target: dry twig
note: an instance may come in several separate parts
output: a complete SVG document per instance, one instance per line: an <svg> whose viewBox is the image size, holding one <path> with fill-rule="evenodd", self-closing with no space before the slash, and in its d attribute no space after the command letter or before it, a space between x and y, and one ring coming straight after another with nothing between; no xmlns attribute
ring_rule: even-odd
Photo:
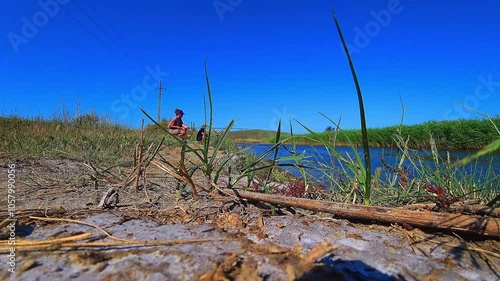
<svg viewBox="0 0 500 281"><path fill-rule="evenodd" d="M175 240L132 240L116 237L110 234L101 227L94 224L78 220L58 218L38 217L30 216L31 219L55 222L64 222L75 223L94 227L111 239L116 241L90 242L68 242L73 240L88 238L90 235L86 233L63 238L23 242L27 240L22 240L23 243L19 244L15 244L19 249L28 250L48 249L55 248L59 249L68 248L97 247L129 246L144 246L167 245L173 245L210 242L227 241L225 238L199 239ZM10 251L10 245L5 246L0 246L0 252L2 253ZM0 241L0 245L3 245L9 241Z"/></svg>

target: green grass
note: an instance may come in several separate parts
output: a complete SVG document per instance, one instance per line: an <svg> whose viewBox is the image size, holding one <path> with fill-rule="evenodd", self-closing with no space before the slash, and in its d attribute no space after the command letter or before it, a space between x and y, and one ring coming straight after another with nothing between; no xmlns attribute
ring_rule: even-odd
<svg viewBox="0 0 500 281"><path fill-rule="evenodd" d="M415 125L390 126L381 128L367 128L369 147L397 147L397 143L393 137L400 130L403 137L408 139L408 147L415 149L427 149L431 148L430 143L432 138L438 149L445 150L479 150L485 147L494 141L498 139L498 135L492 122L500 127L500 117L495 117L490 120L484 119L466 119L450 121L431 121ZM361 130L354 130L342 130L342 134L338 134L334 131L328 131L309 134L296 135L296 142L302 144L320 145L325 141L332 142L336 137L336 143L341 146L349 146L349 141L357 146L361 146L362 140ZM263 143L271 143L274 141L272 137L263 137L260 142ZM254 130L247 135L259 135L258 130ZM240 134L246 134L243 130Z"/></svg>
<svg viewBox="0 0 500 281"><path fill-rule="evenodd" d="M442 157L438 154L435 145L431 151L431 157L420 156L407 147L403 138L396 138L399 142L398 147L400 151L393 167L378 167L372 177L371 204L389 206L399 206L408 204L428 202L436 197L434 193L430 192L425 188L431 185L442 188L447 197L452 198L456 197L460 200L479 199L480 204L498 205L494 200L499 194L500 177L493 169L492 155L486 168L479 169L477 159L471 160L469 169L457 164L448 156ZM304 165L315 166L320 175L325 188L330 190L330 198L335 201L354 203L363 203L364 192L357 177L353 176L356 170L352 169L358 158L335 154L334 147L326 147L330 152L330 156L326 156L325 159L308 159ZM412 172L404 176L405 164ZM330 157L341 161L332 161L334 165L324 164L330 162ZM309 180L316 181L320 179L310 178Z"/></svg>
<svg viewBox="0 0 500 281"><path fill-rule="evenodd" d="M236 142L255 143L264 143L262 142L271 143L275 142L276 131L268 130L264 130L252 129L250 130L243 130L233 131L229 132L228 137L229 138ZM291 135L283 133L281 137L283 138L287 138Z"/></svg>
<svg viewBox="0 0 500 281"><path fill-rule="evenodd" d="M135 149L140 137L140 130L131 129L108 121L93 114L88 114L83 116L74 118L56 119L47 120L40 118L25 119L17 117L5 118L0 118L0 151L28 155L57 156L63 156L72 158L111 163L132 161ZM147 134L146 144L160 140L160 134Z"/></svg>

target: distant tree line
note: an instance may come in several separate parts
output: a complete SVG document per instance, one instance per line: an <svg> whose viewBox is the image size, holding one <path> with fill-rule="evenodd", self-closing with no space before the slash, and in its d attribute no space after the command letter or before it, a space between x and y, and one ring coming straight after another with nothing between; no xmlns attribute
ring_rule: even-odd
<svg viewBox="0 0 500 281"><path fill-rule="evenodd" d="M406 126L393 126L381 128L368 128L368 137L370 146L377 147L395 147L397 144L394 137L398 135L405 140L408 140L408 146L417 149L429 148L432 140L439 149L460 150L473 150L480 149L489 144L500 137L497 128L500 128L500 117L496 117L491 120L467 119L448 121L430 121L422 124ZM353 143L356 145L361 145L361 130L339 130L335 135L335 130L332 126L328 126L324 132L317 134L319 138L333 142L335 140L338 145ZM316 138L311 133L304 136L311 138ZM312 143L311 142L304 138L304 142Z"/></svg>

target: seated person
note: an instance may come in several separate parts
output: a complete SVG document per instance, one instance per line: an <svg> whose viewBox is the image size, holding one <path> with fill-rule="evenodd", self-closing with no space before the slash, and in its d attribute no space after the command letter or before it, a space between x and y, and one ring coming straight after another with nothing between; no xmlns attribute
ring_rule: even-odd
<svg viewBox="0 0 500 281"><path fill-rule="evenodd" d="M181 138L184 138L189 127L183 123L182 118L184 114L184 112L183 111L179 109L175 109L175 114L177 115L173 117L170 121L168 126L169 128L169 133L170 133L177 136Z"/></svg>
<svg viewBox="0 0 500 281"><path fill-rule="evenodd" d="M200 142L205 140L205 131L206 125L203 125L200 129L197 134L196 140Z"/></svg>

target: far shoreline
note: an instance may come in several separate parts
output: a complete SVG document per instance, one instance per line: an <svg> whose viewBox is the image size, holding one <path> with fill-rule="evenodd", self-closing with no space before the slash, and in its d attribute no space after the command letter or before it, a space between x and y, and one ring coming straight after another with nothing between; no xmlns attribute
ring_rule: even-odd
<svg viewBox="0 0 500 281"><path fill-rule="evenodd" d="M251 141L239 139L231 139L237 144L266 145L270 145L275 144L270 142L264 142L261 140L251 140ZM442 148L438 147L438 150L442 151L457 152L469 152L471 153L479 151L481 149L454 149ZM324 146L324 144L320 143L295 142L296 145L307 146ZM370 148L378 148L395 149L399 148L396 146L385 146L369 145ZM409 149L416 150L431 150L431 147L409 147ZM350 149L351 145L343 143L337 143L334 147L346 147ZM500 156L500 151L491 153L494 155ZM358 148L362 148L361 144L354 145ZM290 145L292 144L286 141L285 145Z"/></svg>

